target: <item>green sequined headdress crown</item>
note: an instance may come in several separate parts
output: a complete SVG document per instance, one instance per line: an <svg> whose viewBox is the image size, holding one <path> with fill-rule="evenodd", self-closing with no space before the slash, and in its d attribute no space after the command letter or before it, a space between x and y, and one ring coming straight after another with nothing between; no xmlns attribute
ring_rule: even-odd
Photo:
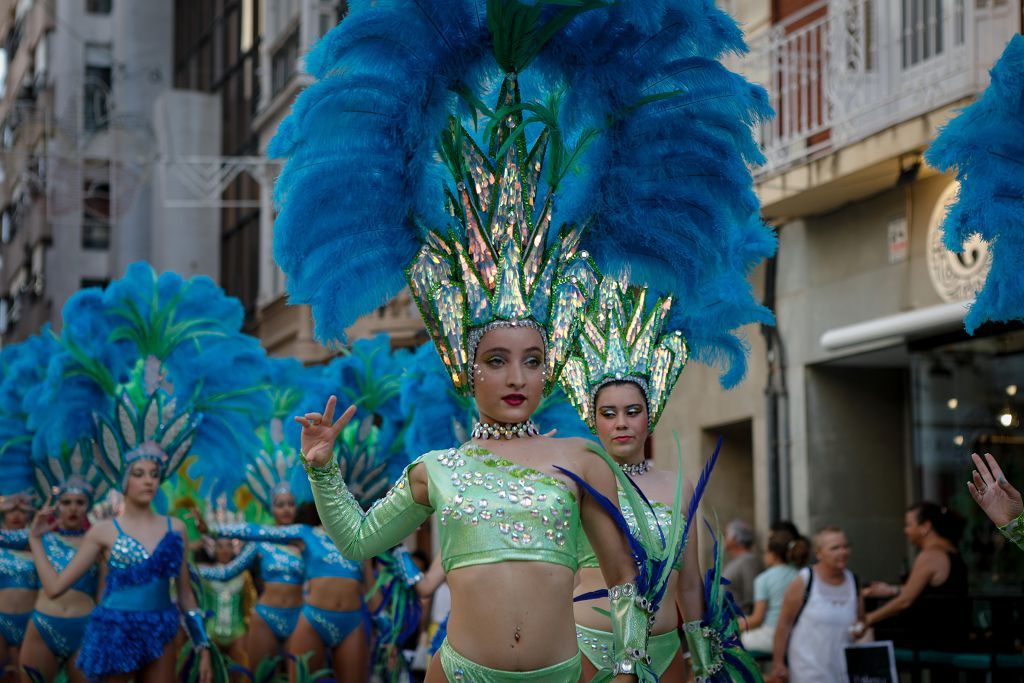
<svg viewBox="0 0 1024 683"><path fill-rule="evenodd" d="M687 361L689 353L685 338L680 331L663 332L663 328L672 305L672 297L662 297L647 311L647 288L623 289L613 278L603 278L597 296L588 309L575 347L562 372L560 381L568 397L588 426L594 429L597 392L607 384L620 381L629 381L639 385L646 399L651 430L655 426Z"/></svg>
<svg viewBox="0 0 1024 683"><path fill-rule="evenodd" d="M484 153L466 130L454 119L441 147L446 164L456 183L456 196L446 192L446 207L458 229L445 234L432 228L406 275L411 291L457 391L466 395L472 392L472 369L476 348L485 331L498 327L525 325L540 330L546 346L546 393L553 389L570 348L580 314L598 278L586 252L578 250L582 228L570 225L549 240L553 191L539 198L538 186L549 136L542 134L529 150L522 135L511 136L509 132L522 124L522 114L511 113L490 135L490 155ZM517 81L510 77L505 80L499 100L507 108L519 101Z"/></svg>

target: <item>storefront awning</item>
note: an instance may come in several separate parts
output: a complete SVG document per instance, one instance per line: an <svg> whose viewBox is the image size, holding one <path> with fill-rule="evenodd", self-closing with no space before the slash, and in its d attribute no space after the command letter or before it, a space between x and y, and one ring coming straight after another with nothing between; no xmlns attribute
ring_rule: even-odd
<svg viewBox="0 0 1024 683"><path fill-rule="evenodd" d="M873 345L884 340L899 343L911 336L919 336L951 330L961 325L972 300L932 306L827 330L820 338L820 344L826 351L841 351L866 345Z"/></svg>

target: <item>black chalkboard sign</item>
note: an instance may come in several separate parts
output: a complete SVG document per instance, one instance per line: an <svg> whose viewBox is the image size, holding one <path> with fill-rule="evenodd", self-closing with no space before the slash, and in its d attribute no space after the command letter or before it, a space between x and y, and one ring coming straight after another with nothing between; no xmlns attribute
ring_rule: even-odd
<svg viewBox="0 0 1024 683"><path fill-rule="evenodd" d="M846 647L845 653L848 675L849 683L898 683L897 672L892 641L881 641Z"/></svg>

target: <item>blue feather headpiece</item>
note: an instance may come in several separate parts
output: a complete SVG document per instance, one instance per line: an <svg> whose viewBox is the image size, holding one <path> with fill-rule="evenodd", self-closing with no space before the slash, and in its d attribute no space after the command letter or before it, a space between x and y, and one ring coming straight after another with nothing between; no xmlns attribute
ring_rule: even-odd
<svg viewBox="0 0 1024 683"><path fill-rule="evenodd" d="M384 494L413 460L407 454L404 441L407 427L407 415L399 398L402 378L412 360L412 355L405 349L391 350L389 336L382 334L370 339L357 340L346 353L322 369L322 380L334 391L340 390L344 400L358 407L358 413L342 432L338 440L336 455L341 473L349 489L365 509Z"/></svg>
<svg viewBox="0 0 1024 683"><path fill-rule="evenodd" d="M1018 34L1013 37L991 72L991 84L978 101L966 108L943 128L924 156L930 165L944 171L954 170L960 185L957 200L949 208L943 224L945 248L960 254L971 237L977 235L989 243L992 255L991 269L985 283L965 319L965 329L971 334L986 321L1011 321L1024 319L1024 280L1020 273L1024 257L1024 36Z"/></svg>
<svg viewBox="0 0 1024 683"><path fill-rule="evenodd" d="M271 509L274 498L284 493L291 494L299 503L309 499L312 492L298 456L300 447L297 429L287 429L293 416L320 409L323 398L330 390L323 382L319 368L307 368L294 358L267 358L269 383L267 390L270 398L269 413L263 416L257 429L260 448L244 459L244 482L267 511ZM229 493L241 483L231 479L219 483L224 492Z"/></svg>
<svg viewBox="0 0 1024 683"><path fill-rule="evenodd" d="M46 375L47 363L60 347L47 325L40 334L32 336L20 343L5 346L0 353L0 512L15 507L30 510L38 503L34 474L35 464L32 458L32 442L35 430L29 426L29 407ZM50 489L48 485L40 489L44 497Z"/></svg>
<svg viewBox="0 0 1024 683"><path fill-rule="evenodd" d="M96 430L96 462L113 484L122 486L131 463L141 459L159 462L162 479L170 477L190 453L206 460L223 462L227 471L238 466L230 454L252 452L257 446L252 416L266 411L265 378L260 380L265 355L256 340L240 333L243 315L239 301L228 297L207 277L186 280L171 272L158 276L147 263L131 264L124 278L111 283L105 290L85 289L73 296L65 306L60 351L49 362L46 381L37 396L29 423L38 426L34 448L37 453L55 453ZM54 406L60 406L61 419L51 426Z"/></svg>
<svg viewBox="0 0 1024 683"><path fill-rule="evenodd" d="M312 304L319 338L342 339L347 325L396 294L407 280L457 391L470 393L474 344L489 325L521 320L546 334L549 390L553 388L574 332L576 318L597 284L592 261L604 272L673 293L688 308L683 330L698 360L730 362L723 383L734 384L745 372L745 356L733 330L746 322L771 320L771 315L753 299L747 277L754 264L775 250L774 234L761 222L748 164L762 161L750 127L770 114L766 93L716 61L724 53L745 50L739 28L709 0L664 3L640 0L525 3L514 0L423 0L414 2L351 2L349 15L311 51L305 65L317 81L301 95L269 148L270 155L288 158L276 188L275 258L287 275L292 302Z"/></svg>

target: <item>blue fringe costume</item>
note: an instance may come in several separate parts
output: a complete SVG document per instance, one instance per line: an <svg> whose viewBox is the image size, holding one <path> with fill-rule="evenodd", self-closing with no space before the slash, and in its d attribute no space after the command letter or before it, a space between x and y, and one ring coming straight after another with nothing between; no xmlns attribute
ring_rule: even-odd
<svg viewBox="0 0 1024 683"><path fill-rule="evenodd" d="M166 644L176 635L179 625L179 610L170 599L170 579L179 576L184 550L184 538L173 531L168 517L168 530L151 554L141 543L118 528L119 536L110 553L104 593L88 624L77 661L78 668L92 679L136 671L162 655Z"/></svg>

